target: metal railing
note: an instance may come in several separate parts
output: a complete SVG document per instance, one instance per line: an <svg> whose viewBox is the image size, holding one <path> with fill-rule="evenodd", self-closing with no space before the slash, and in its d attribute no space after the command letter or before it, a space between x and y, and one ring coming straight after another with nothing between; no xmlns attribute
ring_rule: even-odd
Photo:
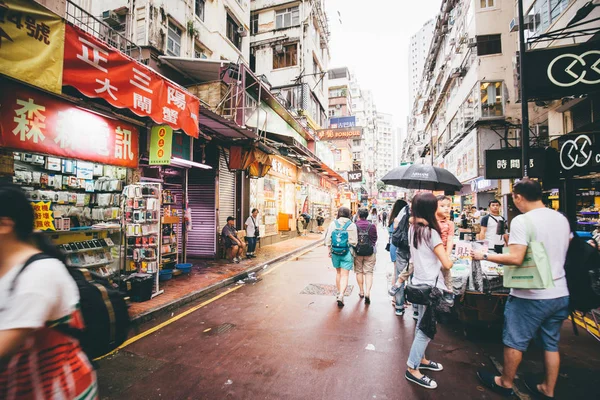
<svg viewBox="0 0 600 400"><path fill-rule="evenodd" d="M66 20L76 26L129 56L139 61L141 57L141 48L109 25L91 14L84 9L69 0L66 1Z"/></svg>

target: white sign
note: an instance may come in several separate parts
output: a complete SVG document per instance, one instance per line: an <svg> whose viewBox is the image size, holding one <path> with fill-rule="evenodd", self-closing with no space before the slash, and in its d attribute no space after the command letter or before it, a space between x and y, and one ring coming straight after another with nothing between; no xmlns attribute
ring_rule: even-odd
<svg viewBox="0 0 600 400"><path fill-rule="evenodd" d="M456 176L461 183L464 183L478 176L478 165L477 142L477 131L474 129L448 153L445 158L445 168Z"/></svg>

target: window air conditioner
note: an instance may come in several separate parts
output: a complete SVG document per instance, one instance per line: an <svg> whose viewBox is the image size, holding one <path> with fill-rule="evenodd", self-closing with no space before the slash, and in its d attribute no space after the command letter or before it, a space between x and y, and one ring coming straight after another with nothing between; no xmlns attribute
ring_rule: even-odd
<svg viewBox="0 0 600 400"><path fill-rule="evenodd" d="M248 31L243 27L238 27L237 32L241 37L246 37L248 33Z"/></svg>
<svg viewBox="0 0 600 400"><path fill-rule="evenodd" d="M475 38L469 38L468 41L468 47L471 48L475 47L477 46L477 42Z"/></svg>

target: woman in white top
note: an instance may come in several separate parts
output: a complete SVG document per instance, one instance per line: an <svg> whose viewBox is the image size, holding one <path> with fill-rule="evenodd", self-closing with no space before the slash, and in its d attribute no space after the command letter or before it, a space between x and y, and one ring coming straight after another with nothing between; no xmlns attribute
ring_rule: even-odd
<svg viewBox="0 0 600 400"><path fill-rule="evenodd" d="M438 207L438 200L432 193L419 193L414 197L412 207L413 224L409 229L409 235L410 251L414 266L414 272L412 284L425 284L437 287L442 290L447 290L441 268L450 269L453 264L449 258L442 241L440 233L440 228L436 216L436 211ZM407 380L429 389L434 389L438 386L435 381L420 372L420 370L426 370L441 371L443 368L441 364L427 359L424 354L431 339L418 328L427 306L423 305L416 305L419 316L415 336L407 363L408 369L405 375Z"/></svg>
<svg viewBox="0 0 600 400"><path fill-rule="evenodd" d="M259 213L258 209L254 208L251 212L251 216L249 216L245 222L246 234L246 239L248 243L247 258L255 258L255 251L257 243L259 236L259 224L257 218Z"/></svg>
<svg viewBox="0 0 600 400"><path fill-rule="evenodd" d="M377 210L375 207L373 207L368 217L367 216L367 221L368 221L374 224L377 224L379 218Z"/></svg>

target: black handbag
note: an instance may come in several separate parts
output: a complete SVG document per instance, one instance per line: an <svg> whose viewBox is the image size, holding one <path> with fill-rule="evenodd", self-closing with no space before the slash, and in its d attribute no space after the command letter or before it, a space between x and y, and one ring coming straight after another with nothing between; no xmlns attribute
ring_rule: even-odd
<svg viewBox="0 0 600 400"><path fill-rule="evenodd" d="M430 305L431 301L430 296L433 286L426 284L411 284L406 284L405 292L406 300L411 303L421 305ZM435 285L437 285L439 274L436 280Z"/></svg>
<svg viewBox="0 0 600 400"><path fill-rule="evenodd" d="M387 243L385 249L385 250L389 252L390 250L391 244L389 243Z"/></svg>

